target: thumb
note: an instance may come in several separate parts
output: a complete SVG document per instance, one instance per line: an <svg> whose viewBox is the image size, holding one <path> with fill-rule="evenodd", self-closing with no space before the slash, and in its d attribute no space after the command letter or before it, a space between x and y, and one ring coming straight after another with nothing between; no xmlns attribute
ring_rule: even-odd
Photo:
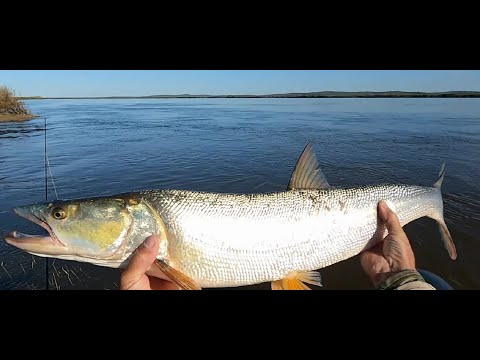
<svg viewBox="0 0 480 360"><path fill-rule="evenodd" d="M122 274L122 282L125 284L134 284L144 275L155 260L158 253L159 244L160 238L156 235L152 235L147 237L143 244L138 247L135 251L128 265Z"/></svg>
<svg viewBox="0 0 480 360"><path fill-rule="evenodd" d="M396 214L390 209L385 201L380 201L378 207L378 214L380 218L387 228L389 234L394 235L398 235L404 232Z"/></svg>

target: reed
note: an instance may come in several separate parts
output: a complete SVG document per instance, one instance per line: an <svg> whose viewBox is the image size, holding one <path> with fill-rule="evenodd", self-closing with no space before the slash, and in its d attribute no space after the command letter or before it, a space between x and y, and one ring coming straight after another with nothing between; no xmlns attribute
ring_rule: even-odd
<svg viewBox="0 0 480 360"><path fill-rule="evenodd" d="M19 100L15 95L14 91L10 89L5 86L0 86L0 121L23 121L32 119L36 117L36 115L30 112L30 111L26 106L23 101Z"/></svg>

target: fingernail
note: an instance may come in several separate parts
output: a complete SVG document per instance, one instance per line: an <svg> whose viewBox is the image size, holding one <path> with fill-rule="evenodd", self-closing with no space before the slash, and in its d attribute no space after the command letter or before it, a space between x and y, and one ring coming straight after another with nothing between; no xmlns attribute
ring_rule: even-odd
<svg viewBox="0 0 480 360"><path fill-rule="evenodd" d="M386 202L382 200L379 204L379 208L378 210L380 218L384 221L386 221L387 217L387 212L386 214L387 207Z"/></svg>
<svg viewBox="0 0 480 360"><path fill-rule="evenodd" d="M144 245L144 246L148 248L152 248L154 246L155 242L154 238L151 236L150 236L145 240Z"/></svg>

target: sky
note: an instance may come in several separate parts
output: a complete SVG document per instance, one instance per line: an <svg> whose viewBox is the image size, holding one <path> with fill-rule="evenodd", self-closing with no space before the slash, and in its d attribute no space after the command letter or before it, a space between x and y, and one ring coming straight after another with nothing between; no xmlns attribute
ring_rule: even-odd
<svg viewBox="0 0 480 360"><path fill-rule="evenodd" d="M278 93L327 91L424 91L428 92L445 91L480 91L480 71L476 70L391 70L326 70L322 71L310 70L179 70L0 70L0 86L6 86L14 90L17 96L72 97L109 96L137 96L154 95L205 94L210 95L235 94L260 95Z"/></svg>

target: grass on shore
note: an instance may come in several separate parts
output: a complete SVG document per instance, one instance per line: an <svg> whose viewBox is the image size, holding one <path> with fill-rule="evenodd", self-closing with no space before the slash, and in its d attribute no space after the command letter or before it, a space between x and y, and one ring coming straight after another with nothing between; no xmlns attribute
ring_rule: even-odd
<svg viewBox="0 0 480 360"><path fill-rule="evenodd" d="M25 106L24 102L18 99L15 95L13 91L4 86L0 86L0 121L24 121L32 119L37 117L37 115L31 113L29 109Z"/></svg>

